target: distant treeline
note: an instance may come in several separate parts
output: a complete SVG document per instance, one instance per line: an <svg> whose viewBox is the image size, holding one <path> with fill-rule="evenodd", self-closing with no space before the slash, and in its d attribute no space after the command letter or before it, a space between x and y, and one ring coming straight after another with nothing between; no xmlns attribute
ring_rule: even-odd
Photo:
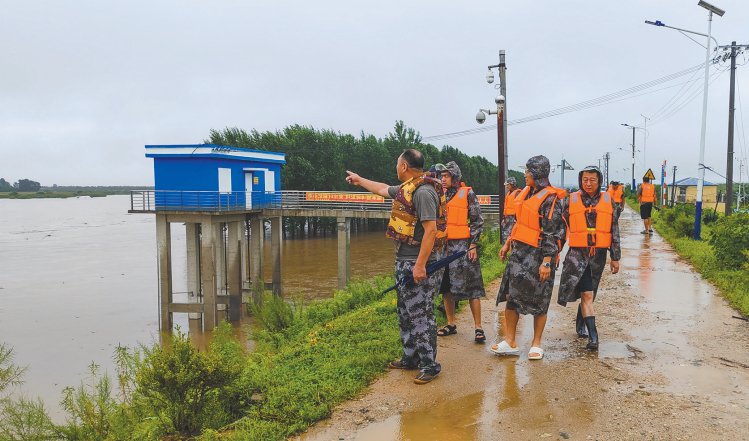
<svg viewBox="0 0 749 441"><path fill-rule="evenodd" d="M211 130L207 143L286 153L286 163L282 169L281 178L283 190L319 190L362 191L345 183L346 170L354 171L366 178L395 185L398 181L395 170L396 159L404 149L415 148L425 155L426 167L439 163L454 161L460 166L465 182L472 187L477 194L498 194L497 166L481 156L470 156L447 144L441 148L422 142L420 134L412 128L406 127L403 121L397 121L392 132L382 139L363 132L356 136L329 130L320 130L306 126L294 125L275 132L248 131L234 127L221 130ZM334 233L336 226L336 219L322 218L289 219L285 223L287 233L293 237L298 235ZM371 221L367 222L354 222L354 229L382 229L382 221ZM522 182L522 173L510 170L510 174Z"/></svg>

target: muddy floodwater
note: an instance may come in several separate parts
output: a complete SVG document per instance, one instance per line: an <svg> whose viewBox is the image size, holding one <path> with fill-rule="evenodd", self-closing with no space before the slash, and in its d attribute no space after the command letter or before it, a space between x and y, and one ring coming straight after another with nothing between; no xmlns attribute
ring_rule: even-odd
<svg viewBox="0 0 749 441"><path fill-rule="evenodd" d="M138 343L149 344L158 341L158 311L155 224L153 214L128 214L129 196L110 196L103 198L0 200L0 341L13 347L16 364L28 367L22 392L28 396L40 396L54 416L60 419L58 405L63 387L77 385L88 377L88 365L93 362L112 373L112 354L117 345L132 346ZM301 294L307 299L329 297L336 285L337 242L334 237L283 241L283 287L288 295ZM354 278L392 272L393 246L382 233L351 234L351 270ZM186 291L184 226L174 224L172 228L174 292ZM175 322L187 331L188 325L186 315L175 313ZM266 241L266 262L270 262L270 241ZM270 278L270 267L266 267L266 278Z"/></svg>
<svg viewBox="0 0 749 441"><path fill-rule="evenodd" d="M495 306L497 282L486 288L489 298L482 300L482 318L488 341L486 346L474 344L470 312L464 311L457 320L458 334L438 339L437 359L442 365L442 374L433 382L423 386L413 385L413 371L391 371L373 384L366 393L336 408L332 417L298 438L305 441L350 440L404 441L409 440L626 440L749 439L749 325L731 317L737 313L659 236L640 235L642 224L637 214L628 209L621 217L622 255L620 275L612 275L607 267L595 304L601 347L597 353L584 350L587 340L576 338L574 329L575 303L564 308L556 304L556 287L543 342L546 357L539 361L528 360L527 355L532 337L532 322L529 317L521 317L518 336L520 357L499 357L487 352L488 344L502 339L500 319L504 305Z"/></svg>

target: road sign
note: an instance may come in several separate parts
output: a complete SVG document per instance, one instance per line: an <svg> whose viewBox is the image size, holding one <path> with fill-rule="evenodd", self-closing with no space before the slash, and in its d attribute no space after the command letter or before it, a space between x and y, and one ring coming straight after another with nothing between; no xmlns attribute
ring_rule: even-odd
<svg viewBox="0 0 749 441"><path fill-rule="evenodd" d="M652 181L653 180L655 179L654 173L653 173L652 169L648 169L648 170L644 176L643 179L647 178Z"/></svg>

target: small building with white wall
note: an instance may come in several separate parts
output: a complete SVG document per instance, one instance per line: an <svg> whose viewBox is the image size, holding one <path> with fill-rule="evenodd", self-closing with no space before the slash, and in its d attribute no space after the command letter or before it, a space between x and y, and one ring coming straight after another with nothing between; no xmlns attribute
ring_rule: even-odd
<svg viewBox="0 0 749 441"><path fill-rule="evenodd" d="M155 206L156 210L215 211L239 211L260 209L269 207L280 198L281 184L280 171L286 156L282 153L208 144L182 145L145 145L146 157L154 159Z"/></svg>

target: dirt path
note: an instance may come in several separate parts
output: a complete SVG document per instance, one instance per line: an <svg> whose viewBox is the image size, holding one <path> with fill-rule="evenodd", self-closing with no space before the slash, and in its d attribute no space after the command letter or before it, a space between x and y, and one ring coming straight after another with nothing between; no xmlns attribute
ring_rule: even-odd
<svg viewBox="0 0 749 441"><path fill-rule="evenodd" d="M413 372L392 371L374 383L361 397L338 406L331 418L310 429L301 440L531 440L539 439L608 440L712 440L749 439L749 323L731 318L736 313L659 236L647 237L639 234L641 224L633 211L626 211L621 218L623 250L622 272L618 275L605 274L596 305L601 344L598 354L585 351L585 341L576 338L574 331L575 304L564 308L557 306L555 290L544 340L546 356L542 361L529 361L526 356L532 333L530 317L521 317L520 330L521 357L500 358L488 352L488 345L473 344L472 322L468 310L460 315L457 335L439 339L438 359L444 370L435 382L420 387L412 383ZM494 305L498 282L487 288L488 298L482 302L483 320L489 343L497 340L499 308Z"/></svg>

